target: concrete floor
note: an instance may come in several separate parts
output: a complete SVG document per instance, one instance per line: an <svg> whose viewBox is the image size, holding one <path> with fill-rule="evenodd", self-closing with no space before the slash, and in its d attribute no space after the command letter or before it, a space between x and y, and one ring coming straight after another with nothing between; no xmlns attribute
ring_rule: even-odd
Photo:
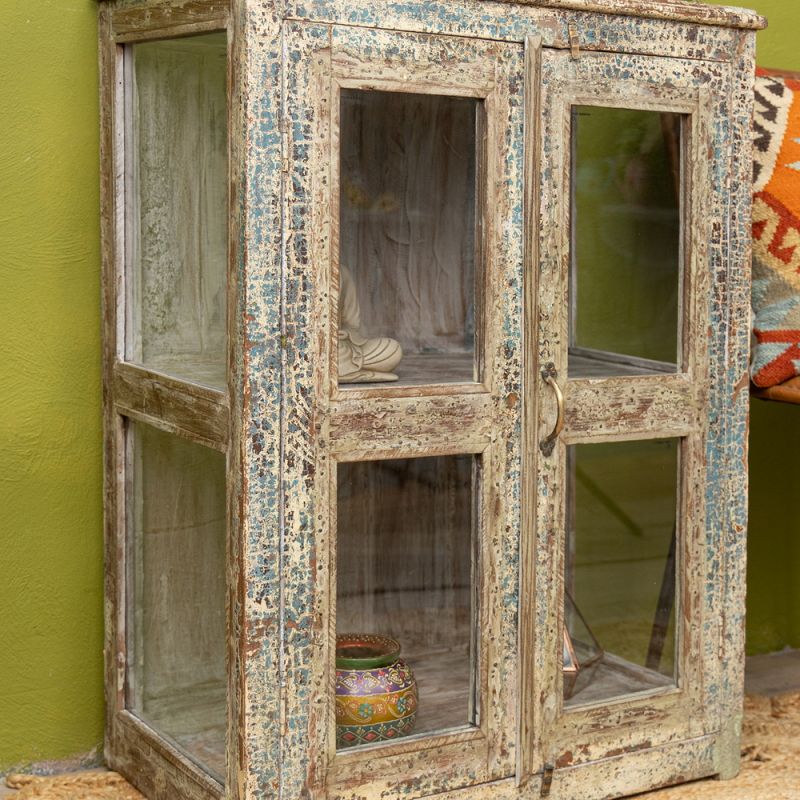
<svg viewBox="0 0 800 800"><path fill-rule="evenodd" d="M800 690L800 650L787 650L778 653L749 657L746 663L746 690L748 694L757 694L769 696ZM16 795L16 791L0 785L0 798L10 798Z"/></svg>
<svg viewBox="0 0 800 800"><path fill-rule="evenodd" d="M776 653L749 657L746 663L746 676L745 680L746 690L748 694L771 696L788 692L800 691L800 650L787 650Z"/></svg>

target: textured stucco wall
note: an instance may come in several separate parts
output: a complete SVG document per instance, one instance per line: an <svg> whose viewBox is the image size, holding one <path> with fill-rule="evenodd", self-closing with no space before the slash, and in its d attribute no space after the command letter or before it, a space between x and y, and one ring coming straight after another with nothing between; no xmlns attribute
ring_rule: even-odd
<svg viewBox="0 0 800 800"><path fill-rule="evenodd" d="M102 571L97 96L95 0L2 0L3 20L0 37L0 455L0 770L25 762L63 758L89 751L102 739ZM749 641L752 650L772 649L790 643L800 647L800 528L793 502L800 484L800 461L793 457L800 444L800 408L755 402L753 407ZM800 11L795 0L753 0L756 9L770 17L771 27L759 36L759 63L800 70L800 51L797 44Z"/></svg>
<svg viewBox="0 0 800 800"><path fill-rule="evenodd" d="M102 663L102 558L98 178L96 5L93 0L3 0L0 30L0 398L0 772L11 765L84 753L101 742L103 726Z"/></svg>
<svg viewBox="0 0 800 800"><path fill-rule="evenodd" d="M773 651L787 646L800 647L800 519L795 508L800 485L800 407L754 400L751 405L750 466L750 494L748 560L747 647L749 653ZM769 27L758 35L758 64L767 67L800 71L800 4L795 0L753 0L750 6L769 19Z"/></svg>

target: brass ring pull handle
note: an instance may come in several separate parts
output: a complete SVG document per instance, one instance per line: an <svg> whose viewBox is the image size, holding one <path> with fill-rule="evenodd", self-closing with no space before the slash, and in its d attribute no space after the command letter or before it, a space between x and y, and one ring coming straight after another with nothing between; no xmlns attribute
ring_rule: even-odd
<svg viewBox="0 0 800 800"><path fill-rule="evenodd" d="M549 435L541 441L540 446L542 453L546 456L550 456L554 449L557 438L563 429L564 425L564 400L562 391L557 382L557 372L553 363L549 362L544 367L541 374L543 379L553 390L556 396L557 408L557 418L553 429Z"/></svg>

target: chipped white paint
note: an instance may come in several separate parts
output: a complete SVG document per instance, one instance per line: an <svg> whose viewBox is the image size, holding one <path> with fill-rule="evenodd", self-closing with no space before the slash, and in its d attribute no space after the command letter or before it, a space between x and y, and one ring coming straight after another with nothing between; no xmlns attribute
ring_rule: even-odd
<svg viewBox="0 0 800 800"><path fill-rule="evenodd" d="M749 122L752 105L753 30L763 23L751 13L678 1L564 0L494 3L463 0L109 0L100 5L102 105L107 515L107 759L152 798L433 798L538 798L545 764L554 765L550 798L608 799L683 779L735 772L742 681L746 467L746 363L749 297ZM484 278L477 317L480 381L420 385L339 387L333 379L338 270L338 91L344 86L478 97L484 112L480 202ZM346 461L473 452L483 457L478 588L481 622L478 650L479 726L338 754L334 751L332 702L337 464ZM120 279L124 253L121 175L121 43L216 30L229 30L230 250L228 298L230 375L227 390L215 392L119 361ZM552 458L543 457L537 443L554 424L554 402L540 376L540 365L551 360L566 371L567 110L572 101L681 112L687 116L687 251L683 364L679 374L576 379L566 382L566 428ZM229 483L229 716L227 784L224 788L124 708L125 617L124 450L121 414L227 451ZM680 605L684 618L680 688L564 714L560 700L559 624L564 443L682 436L683 480ZM576 32L579 57L569 55L569 30Z"/></svg>

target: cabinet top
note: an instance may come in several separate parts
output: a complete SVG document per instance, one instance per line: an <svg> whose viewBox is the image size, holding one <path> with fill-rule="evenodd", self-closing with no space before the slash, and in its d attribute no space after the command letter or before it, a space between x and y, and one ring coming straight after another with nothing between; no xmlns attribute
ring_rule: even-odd
<svg viewBox="0 0 800 800"><path fill-rule="evenodd" d="M730 6L719 6L685 0L481 0L481 2L498 2L513 5L591 12L712 25L753 30L759 30L767 27L767 19L751 10ZM178 6L191 13L185 6L213 6L223 9L237 3L248 3L281 6L282 0L120 0L119 0L97 0L124 7L158 8L162 10L171 6ZM458 0L445 0L453 5L458 5Z"/></svg>
<svg viewBox="0 0 800 800"><path fill-rule="evenodd" d="M710 5L684 0L498 0L506 3L549 8L560 8L574 10L698 23L757 30L767 28L767 19L753 11L739 7Z"/></svg>

